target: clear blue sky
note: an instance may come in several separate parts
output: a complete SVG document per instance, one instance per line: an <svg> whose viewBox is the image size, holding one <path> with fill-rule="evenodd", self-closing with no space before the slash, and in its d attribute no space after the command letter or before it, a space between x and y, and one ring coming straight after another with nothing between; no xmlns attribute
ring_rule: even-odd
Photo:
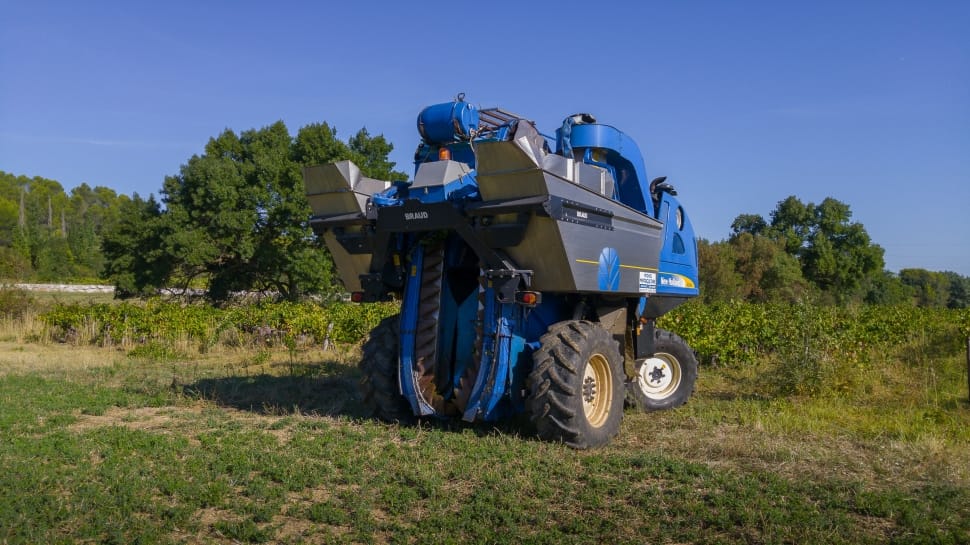
<svg viewBox="0 0 970 545"><path fill-rule="evenodd" d="M414 117L424 105L450 100L459 91L480 106L499 106L534 119L548 133L567 115L586 111L630 134L640 144L650 176L667 175L676 185L701 237L722 240L739 212L767 214L789 194L815 203L830 195L849 204L855 217L885 250L888 270L912 267L970 272L970 1L705 2L363 2L57 2L0 0L0 171L57 179L69 189L83 182L141 194L157 193L164 179L226 127L239 131L283 120L293 133L307 123L329 121L345 139L361 127L383 134L397 146L392 156L406 172L417 140Z"/></svg>

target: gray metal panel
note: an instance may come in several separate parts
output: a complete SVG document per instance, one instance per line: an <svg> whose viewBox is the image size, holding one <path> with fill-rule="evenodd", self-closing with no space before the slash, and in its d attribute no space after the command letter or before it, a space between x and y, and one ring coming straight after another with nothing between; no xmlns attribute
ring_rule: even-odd
<svg viewBox="0 0 970 545"><path fill-rule="evenodd" d="M308 201L314 216L324 217L348 214L364 214L370 197L375 193L383 191L389 187L390 182L365 177L354 163L350 160L303 168L304 183ZM359 275L369 272L372 253L349 253L337 239L333 232L328 229L322 237L334 260L338 274L346 289L350 291L362 291ZM343 227L349 232L360 231L362 226L351 225Z"/></svg>
<svg viewBox="0 0 970 545"><path fill-rule="evenodd" d="M439 186L452 181L471 172L471 168L467 164L460 162L447 160L424 163L419 166L411 186L417 188L431 186Z"/></svg>
<svg viewBox="0 0 970 545"><path fill-rule="evenodd" d="M482 195L485 200L536 195L541 193L528 193L534 188L508 188L501 184L482 184L483 179L490 177L500 177L521 172L526 173L532 173L539 170L535 157L527 153L513 142L504 141L500 142L483 142L475 144L476 158L476 170L480 188L489 187Z"/></svg>
<svg viewBox="0 0 970 545"><path fill-rule="evenodd" d="M547 195L595 207L611 215L611 231L588 223L569 221L534 214L529 223L522 244L505 249L518 267L534 270L533 285L538 290L572 292L600 292L600 256L605 248L612 248L620 260L620 278L617 295L641 295L641 273L657 273L662 242L662 223L611 198L613 190L613 178L602 168L573 162L566 158L544 153L534 159L532 153L535 149L516 141L481 143L476 148L479 160L478 173L479 190L485 201Z"/></svg>
<svg viewBox="0 0 970 545"><path fill-rule="evenodd" d="M523 170L503 173L486 177L478 176L479 190L485 201L531 197L536 196L546 196L548 189L542 177L536 175L536 170ZM483 186L482 181L488 182Z"/></svg>
<svg viewBox="0 0 970 545"><path fill-rule="evenodd" d="M544 291L578 292L600 292L599 275L599 261L602 251L607 247L615 249L620 265L620 281L616 294L640 295L640 272L657 272L659 264L659 253L662 242L659 229L654 229L622 220L614 221L614 231L606 231L587 225L560 221L536 215L530 220L522 244L505 249L518 267L533 270L533 288Z"/></svg>
<svg viewBox="0 0 970 545"><path fill-rule="evenodd" d="M601 292L599 280L600 257L605 247L615 250L620 266L620 280L617 293L632 295L641 293L640 272L657 272L662 241L660 226L621 215L613 215L611 232L589 224L578 223L534 215L531 219L522 244L505 249L518 267L534 270L533 282L536 289L551 291Z"/></svg>
<svg viewBox="0 0 970 545"><path fill-rule="evenodd" d="M531 158L532 162L537 166L541 165L547 149L545 138L540 135L532 123L528 122L521 122L516 125L516 130L512 142L522 150L524 154Z"/></svg>
<svg viewBox="0 0 970 545"><path fill-rule="evenodd" d="M388 189L390 182L364 177L357 166L348 160L324 165L304 167L303 174L305 189L308 201L315 216L326 216L364 212L368 200L373 194Z"/></svg>
<svg viewBox="0 0 970 545"><path fill-rule="evenodd" d="M548 154L543 158L542 167L543 170L559 177L572 181L574 174L575 162L572 158L568 158L555 154Z"/></svg>
<svg viewBox="0 0 970 545"><path fill-rule="evenodd" d="M612 199L614 183L612 176L603 168L579 162L575 164L575 174L573 178L575 182Z"/></svg>
<svg viewBox="0 0 970 545"><path fill-rule="evenodd" d="M543 291L575 292L574 275L565 273L572 269L562 243L563 237L560 230L562 223L550 218L534 215L529 222L522 244L505 249L518 267L533 271L532 288Z"/></svg>
<svg viewBox="0 0 970 545"><path fill-rule="evenodd" d="M306 191L309 195L352 189L356 183L362 176L358 167L352 161L341 161L339 162L313 166L303 168L303 174Z"/></svg>
<svg viewBox="0 0 970 545"><path fill-rule="evenodd" d="M347 291L362 291L359 275L369 272L372 253L350 254L337 240L332 231L328 230L323 236L324 241L332 256L339 276ZM360 229L360 226L350 226L347 230Z"/></svg>
<svg viewBox="0 0 970 545"><path fill-rule="evenodd" d="M391 184L389 181L379 180L366 177L361 177L354 186L354 190L356 193L365 195L369 197L376 193L386 190Z"/></svg>
<svg viewBox="0 0 970 545"><path fill-rule="evenodd" d="M657 272L662 241L660 229L649 227L639 222L633 222L628 219L614 216L614 231L607 233L585 225L560 222L560 229L565 241L564 248L577 291L601 292L599 281L599 261L601 253L607 247L614 249L619 259L620 267L620 280L617 293L632 295L640 293L640 272Z"/></svg>

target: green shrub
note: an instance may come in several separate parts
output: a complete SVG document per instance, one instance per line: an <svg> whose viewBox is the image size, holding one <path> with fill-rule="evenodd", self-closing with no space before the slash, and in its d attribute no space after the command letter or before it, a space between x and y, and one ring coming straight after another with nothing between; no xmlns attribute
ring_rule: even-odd
<svg viewBox="0 0 970 545"><path fill-rule="evenodd" d="M703 305L695 301L682 306L659 320L658 325L682 336L696 351L701 362L711 364L746 365L758 362L772 364L773 371L765 379L776 393L814 395L847 391L875 359L905 353L926 358L949 357L963 352L970 329L970 311L892 306L843 307L808 304L759 304L732 302ZM367 304L261 303L218 308L202 304L181 304L155 299L139 303L99 304L57 304L40 316L49 328L50 337L59 341L125 347L131 356L159 360L185 358L184 351L195 348L203 352L217 345L257 349L285 348L291 351L328 342L359 343L382 319L399 311L396 303ZM7 307L29 305L29 298L23 295L7 296Z"/></svg>
<svg viewBox="0 0 970 545"><path fill-rule="evenodd" d="M17 289L9 289L0 287L0 317L5 317L15 319L20 319L31 312L36 307L36 303L29 293L23 290Z"/></svg>
<svg viewBox="0 0 970 545"><path fill-rule="evenodd" d="M154 299L143 302L124 302L117 304L58 304L40 316L50 329L52 338L65 342L131 346L173 343L187 340L197 345L202 352L221 342L229 346L284 346L291 347L322 343L326 340L345 343L359 342L381 319L398 311L396 303L363 305L336 303L325 306L313 303L261 303L222 308L201 304L183 304Z"/></svg>
<svg viewBox="0 0 970 545"><path fill-rule="evenodd" d="M813 344L824 344L824 350L840 359L854 362L865 361L872 351L914 343L932 345L939 352L949 355L959 352L970 334L970 311L902 306L870 306L848 307L806 304L759 304L735 302L706 305L693 301L678 308L658 320L658 326L677 332L693 347L702 361L710 363L727 362L733 364L749 363L768 354L789 353L796 347L803 350L807 331Z"/></svg>
<svg viewBox="0 0 970 545"><path fill-rule="evenodd" d="M139 345L129 351L127 355L131 358L152 360L153 361L172 361L182 359L187 356L168 345L156 341L152 341L145 344Z"/></svg>

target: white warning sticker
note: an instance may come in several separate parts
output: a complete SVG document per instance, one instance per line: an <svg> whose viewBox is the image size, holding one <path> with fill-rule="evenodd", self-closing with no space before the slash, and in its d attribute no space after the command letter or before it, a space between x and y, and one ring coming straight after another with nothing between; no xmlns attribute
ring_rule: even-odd
<svg viewBox="0 0 970 545"><path fill-rule="evenodd" d="M657 287L657 274L654 272L647 272L639 272L639 284L638 291L641 293L656 293Z"/></svg>

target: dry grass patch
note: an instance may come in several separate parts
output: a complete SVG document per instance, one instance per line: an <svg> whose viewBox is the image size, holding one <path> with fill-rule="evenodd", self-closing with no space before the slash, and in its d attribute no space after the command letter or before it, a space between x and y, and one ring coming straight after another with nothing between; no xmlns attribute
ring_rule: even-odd
<svg viewBox="0 0 970 545"><path fill-rule="evenodd" d="M11 374L25 374L30 373L44 375L81 371L111 366L125 359L122 353L91 347L80 347L56 344L27 344L9 341L0 343L0 376Z"/></svg>
<svg viewBox="0 0 970 545"><path fill-rule="evenodd" d="M667 455L701 462L710 467L738 472L767 472L794 480L812 482L834 479L863 483L868 490L913 489L942 482L970 489L970 441L966 440L970 422L970 409L965 402L947 402L957 395L959 374L951 370L950 382L931 385L913 381L921 372L892 363L871 376L881 378L872 384L875 395L860 392L818 397L772 397L763 392L759 379L767 367L702 369L697 393L687 406L675 412L647 414L627 413L616 447L649 450ZM954 365L953 361L935 362L941 368Z"/></svg>
<svg viewBox="0 0 970 545"><path fill-rule="evenodd" d="M120 426L128 429L169 433L194 425L203 414L204 408L201 404L196 406L140 407L131 408L113 407L98 415L84 414L79 411L74 412L76 420L68 429L74 432L84 432L98 427Z"/></svg>
<svg viewBox="0 0 970 545"><path fill-rule="evenodd" d="M616 446L625 449L645 449L669 456L699 461L711 467L743 472L760 471L774 473L786 478L801 480L839 479L865 482L868 486L887 488L899 486L911 487L942 481L970 488L970 451L965 446L945 445L938 441L879 441L807 432L789 433L760 429L756 426L727 423L710 424L691 418L686 419L673 415L643 415L627 414L623 432L616 441ZM649 427L650 433L637 432Z"/></svg>

